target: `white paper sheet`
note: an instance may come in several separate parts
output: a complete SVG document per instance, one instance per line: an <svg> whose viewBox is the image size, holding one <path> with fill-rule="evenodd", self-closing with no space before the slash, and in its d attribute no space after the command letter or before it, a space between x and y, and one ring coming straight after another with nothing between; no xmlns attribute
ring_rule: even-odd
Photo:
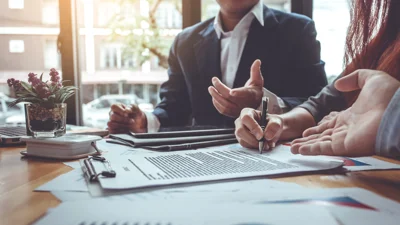
<svg viewBox="0 0 400 225"><path fill-rule="evenodd" d="M195 193L199 192L206 193L237 193L243 191L251 190L255 187L265 190L272 189L296 189L303 188L298 184L266 179L261 179L259 180L233 181L229 182L221 182L209 184L200 183L196 185L181 185L177 187L152 188L129 190L104 192L100 187L98 183L90 183L89 188L90 192L54 191L52 189L52 194L53 194L62 201L74 201L82 199L90 199L94 197L105 197L122 196L126 199L133 200L137 197L140 199L149 199L162 196L162 198L168 197L169 198L173 198L174 194L189 193Z"/></svg>
<svg viewBox="0 0 400 225"><path fill-rule="evenodd" d="M72 161L70 162L64 162L63 164L68 166L74 169L81 169L81 165L80 165L79 161Z"/></svg>
<svg viewBox="0 0 400 225"><path fill-rule="evenodd" d="M357 171L378 170L399 169L400 169L400 164L396 164L384 161L376 158L370 157L359 157L355 158L345 157L327 157L329 158L343 161L344 163L344 168L345 168L349 171Z"/></svg>
<svg viewBox="0 0 400 225"><path fill-rule="evenodd" d="M321 189L313 188L291 189L286 190L276 189L271 189L267 191L256 189L252 191L243 191L239 193L198 193L175 195L174 198L175 201L181 201L185 200L189 202L205 201L211 204L215 203L254 204L267 204L310 205L325 207L344 225L360 224L365 225L388 224L398 224L400 217L400 204L396 202L378 195L365 189L357 188L327 188ZM385 218L389 219L387 224ZM393 223L396 219L398 223ZM379 223L376 221L382 221Z"/></svg>
<svg viewBox="0 0 400 225"><path fill-rule="evenodd" d="M273 151L260 154L256 151L246 149L237 144L221 146L206 149L186 151L161 153L141 154L133 156L115 158L109 162L118 175L114 178L104 178L100 177L101 186L105 189L123 189L166 185L182 183L201 182L207 181L260 176L311 171L317 171L330 169L339 167L343 164L337 160L333 161L328 160L324 157L294 155L284 146L279 146ZM105 167L100 163L95 163L96 170L100 171Z"/></svg>
<svg viewBox="0 0 400 225"><path fill-rule="evenodd" d="M87 193L88 189L86 183L85 177L84 177L81 169L76 169L64 174L63 174L43 185L42 185L35 189L37 191L86 191Z"/></svg>
<svg viewBox="0 0 400 225"><path fill-rule="evenodd" d="M381 224L388 225L398 225L400 220L400 215L394 214L389 214L385 212L378 211L374 211L358 209L350 209L347 207L329 207L328 209L334 217L338 219L343 225L377 225Z"/></svg>
<svg viewBox="0 0 400 225"><path fill-rule="evenodd" d="M166 201L147 201L137 202L93 200L91 201L85 201L69 202L63 203L43 218L38 221L35 225L68 225L89 224L93 225L112 224L119 225L126 224L146 224L151 225L160 224L168 224L172 225L183 224L217 224L222 225L227 224L231 225L258 224L290 225L295 224L322 225L332 225L337 223L327 210L323 208L315 206L285 205L260 205L238 204L209 204L202 202L193 202L188 204L188 202Z"/></svg>
<svg viewBox="0 0 400 225"><path fill-rule="evenodd" d="M376 194L367 190L359 188L306 188L282 190L280 189L271 189L267 191L258 188L250 191L243 191L237 194L225 193L200 193L183 195L176 195L175 199L180 201L180 198L191 199L195 201L198 199L214 202L225 203L233 202L234 203L244 203L269 204L272 202L288 201L287 203L296 203L319 204L327 206L335 206L348 205L355 206L352 208L368 209L368 207L392 214L400 214L400 204L394 201Z"/></svg>

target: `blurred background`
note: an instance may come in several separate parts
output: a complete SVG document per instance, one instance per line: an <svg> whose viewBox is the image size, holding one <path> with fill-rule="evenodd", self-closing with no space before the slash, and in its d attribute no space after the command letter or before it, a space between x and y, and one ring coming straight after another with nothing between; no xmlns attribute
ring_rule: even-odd
<svg viewBox="0 0 400 225"><path fill-rule="evenodd" d="M80 87L78 94L69 105L69 123L101 128L106 126L110 106L117 102L138 104L142 110L151 111L159 100L158 94L161 83L167 80L167 60L169 48L177 34L186 26L213 17L217 14L219 7L215 0L41 0L0 0L0 124L23 124L25 120L21 104L11 108L7 106L13 99L14 95L6 83L8 77L26 81L29 72L47 75L50 68L56 68L62 75L64 79L71 80L72 84ZM344 40L349 20L349 0L264 0L266 6L288 12L295 11L313 17L317 27L318 37L322 47L321 57L326 63L326 72L330 82L343 71ZM196 13L201 15L196 18Z"/></svg>

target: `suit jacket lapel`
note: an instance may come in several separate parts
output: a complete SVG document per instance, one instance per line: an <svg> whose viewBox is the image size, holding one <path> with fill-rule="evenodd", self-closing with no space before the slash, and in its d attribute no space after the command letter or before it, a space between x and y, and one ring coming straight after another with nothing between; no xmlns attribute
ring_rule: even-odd
<svg viewBox="0 0 400 225"><path fill-rule="evenodd" d="M275 29L277 28L278 22L271 10L264 6L264 25L263 27L255 17L252 23L248 35L245 46L243 50L241 58L235 78L234 87L243 87L250 76L250 69L253 62L257 59L262 60L262 71L265 72L265 67L274 55L270 53L276 44L278 40L278 35ZM268 73L263 73L264 81L267 75L268 77Z"/></svg>
<svg viewBox="0 0 400 225"><path fill-rule="evenodd" d="M215 31L212 22L210 25L201 32L199 34L201 39L197 42L193 46L197 64L199 71L201 77L203 77L204 81L207 86L211 85L211 78L215 76L221 79L220 58L220 41Z"/></svg>

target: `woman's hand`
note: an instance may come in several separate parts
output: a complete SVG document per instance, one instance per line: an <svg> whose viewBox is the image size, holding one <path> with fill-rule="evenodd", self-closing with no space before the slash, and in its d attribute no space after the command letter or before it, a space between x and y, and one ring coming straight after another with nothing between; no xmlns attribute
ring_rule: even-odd
<svg viewBox="0 0 400 225"><path fill-rule="evenodd" d="M330 155L353 156L364 156L374 154L376 135L384 112L394 94L400 87L400 82L395 79L384 72L371 70L359 70L338 80L334 85L339 91L346 92L362 89L355 103L349 109L331 115L325 118L316 126L305 130L302 138L293 141L291 150L294 154L313 155Z"/></svg>

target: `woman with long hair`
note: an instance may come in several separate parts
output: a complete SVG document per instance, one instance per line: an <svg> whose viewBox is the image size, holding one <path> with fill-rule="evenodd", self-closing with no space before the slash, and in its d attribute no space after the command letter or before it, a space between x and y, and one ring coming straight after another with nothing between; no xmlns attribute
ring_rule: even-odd
<svg viewBox="0 0 400 225"><path fill-rule="evenodd" d="M370 155L375 153L392 156L400 153L393 153L392 148L384 150L377 148L383 148L381 141L386 138L381 134L390 131L400 133L400 124L395 130L391 125L388 129L381 124L386 124L388 114L393 118L393 112L384 111L400 108L400 104L396 102L400 98L396 98L400 85L400 0L354 0L351 9L351 21L346 39L345 68L338 80L332 84L325 87L321 92L290 112L280 115L269 115L269 122L264 133L258 124L262 112L251 109L243 109L240 116L236 121L236 137L242 146L250 148L258 148L258 140L263 138L267 140L265 150L275 146L277 141L298 138L292 142L291 152L309 155L325 154L330 155L347 155L351 156ZM397 138L395 145L400 146L399 138Z"/></svg>

